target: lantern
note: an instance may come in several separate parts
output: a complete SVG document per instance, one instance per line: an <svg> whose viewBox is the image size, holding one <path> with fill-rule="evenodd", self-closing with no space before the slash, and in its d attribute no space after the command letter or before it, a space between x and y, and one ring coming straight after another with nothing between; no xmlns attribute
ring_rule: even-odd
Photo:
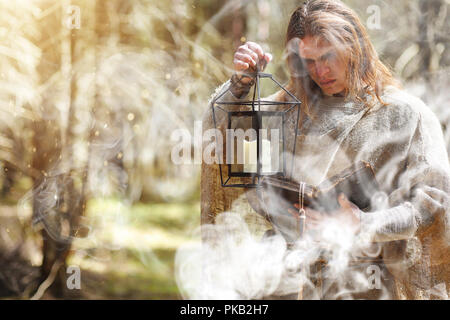
<svg viewBox="0 0 450 320"><path fill-rule="evenodd" d="M290 163L286 163L286 152L294 155L297 136L301 102L270 74L257 71L251 75L255 80L250 92L253 91L251 100L226 102L220 100L230 89L231 87L215 98L211 104L213 121L216 132L221 132L217 125L218 121L226 121L225 147L226 163L219 162L220 175L222 187L237 187L248 188L260 186L261 178L265 176L277 176L286 177L287 172L287 164L293 166L294 160L292 155ZM291 101L272 101L261 99L260 93L262 80L274 82L276 88L283 90ZM294 137L292 143L287 144L286 137ZM286 125L289 120L290 126Z"/></svg>

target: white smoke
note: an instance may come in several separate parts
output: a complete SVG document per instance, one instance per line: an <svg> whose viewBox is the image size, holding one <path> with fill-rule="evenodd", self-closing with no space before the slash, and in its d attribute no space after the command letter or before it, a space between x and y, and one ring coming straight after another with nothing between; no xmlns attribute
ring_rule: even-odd
<svg viewBox="0 0 450 320"><path fill-rule="evenodd" d="M178 249L175 262L177 283L184 298L189 299L259 299L275 297L297 296L301 290L309 298L317 299L323 296L332 299L352 299L354 294L362 293L374 287L379 290L378 298L388 298L387 291L380 279L371 279L370 268L363 268L360 272L350 266L356 256L363 255L369 258L379 256L380 249L374 249L361 239L350 229L347 222L335 219L328 220L323 227L319 237L306 234L290 248L280 234L261 238L252 234L244 218L237 212L225 212L217 216L215 225L202 225L204 238L203 243L184 245ZM328 279L317 287L311 280L310 268L321 256L323 252L327 253L327 266L322 270L321 279Z"/></svg>

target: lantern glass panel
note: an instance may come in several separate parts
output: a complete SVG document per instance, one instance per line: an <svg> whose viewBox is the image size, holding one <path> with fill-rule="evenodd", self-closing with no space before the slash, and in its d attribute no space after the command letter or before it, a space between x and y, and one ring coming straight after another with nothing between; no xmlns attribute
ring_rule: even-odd
<svg viewBox="0 0 450 320"><path fill-rule="evenodd" d="M279 173L283 173L284 164L284 160L283 156L284 152L284 140L283 123L284 118L282 112L261 112L260 146L262 142L261 156L262 167L270 168L267 170L262 170L261 175L273 175ZM269 160L266 160L268 156Z"/></svg>
<svg viewBox="0 0 450 320"><path fill-rule="evenodd" d="M257 117L256 113L252 112L244 112L240 113L229 113L229 129L227 139L227 162L229 165L229 174L232 176L250 176L257 173L256 169L257 160L255 151L252 150L250 144L252 141L256 141L257 137L256 135Z"/></svg>

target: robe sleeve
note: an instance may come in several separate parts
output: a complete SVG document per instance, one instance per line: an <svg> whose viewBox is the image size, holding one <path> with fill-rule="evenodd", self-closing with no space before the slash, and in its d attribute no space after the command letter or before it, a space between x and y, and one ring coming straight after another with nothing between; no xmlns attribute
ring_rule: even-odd
<svg viewBox="0 0 450 320"><path fill-rule="evenodd" d="M208 242L215 238L214 229L208 226L216 223L216 217L221 213L235 210L240 213L247 225L248 231L255 236L259 236L271 228L266 219L255 211L249 201L252 196L254 189L236 188L228 188L222 187L222 183L218 159L214 161L205 161L211 149L211 145L222 146L227 142L224 140L217 143L211 134L207 134L207 131L216 130L216 128L221 132L221 136L225 139L225 130L228 124L227 117L223 117L223 112L216 112L216 127L214 124L212 113L212 102L216 99L223 102L238 102L247 98L249 90L241 86L233 90L231 82L227 81L222 85L218 87L210 100L208 107L203 116L202 125L203 136L205 140L202 142L203 158L201 169L201 232L203 241ZM242 105L228 105L226 110L242 110ZM224 181L227 176L227 166L222 166ZM217 152L222 155L222 162L226 158L226 154L222 149ZM217 147L213 153L218 150Z"/></svg>
<svg viewBox="0 0 450 320"><path fill-rule="evenodd" d="M201 224L212 224L216 215L220 212L224 210L224 203L220 200L224 197L221 185L219 167L217 162L209 163L205 160L205 152L208 146L212 141L204 141L202 143L202 149L203 151L201 169ZM212 102L215 98L223 94L230 87L230 82L227 81L216 89L209 102L208 107L203 116L202 123L202 136L205 137L205 132L209 130L214 130L215 128L212 118L212 109L211 111ZM234 97L228 92L224 94L223 99L231 99ZM221 125L220 118L218 124Z"/></svg>
<svg viewBox="0 0 450 320"><path fill-rule="evenodd" d="M425 232L433 224L439 220L444 226L444 231L448 234L450 201L449 200L450 188L449 161L440 124L437 118L424 104L419 114L415 128L410 139L410 144L406 158L406 164L399 176L397 187L388 197L388 206L383 209L369 212L361 213L361 233L365 238L377 242L384 242L408 239Z"/></svg>
<svg viewBox="0 0 450 320"><path fill-rule="evenodd" d="M233 201L244 191L234 188L223 188L218 163L225 160L225 154L221 152L218 147L226 141L216 143L213 134L206 134L207 131L211 132L216 129L213 120L211 107L213 100L219 97L220 101L235 102L240 101L229 90L231 83L227 81L216 89L208 104L208 108L203 115L202 124L203 137L206 138L202 143L203 151L201 169L201 213L202 237L204 241L208 240L208 234L206 225L210 224L214 224L216 216L220 213L229 210ZM226 117L221 117L220 114L216 114L216 125L223 138L225 137L224 133L227 124ZM204 161L210 155L214 155L209 159L214 158L214 161ZM219 153L223 157L220 161ZM214 144L216 148L210 148Z"/></svg>

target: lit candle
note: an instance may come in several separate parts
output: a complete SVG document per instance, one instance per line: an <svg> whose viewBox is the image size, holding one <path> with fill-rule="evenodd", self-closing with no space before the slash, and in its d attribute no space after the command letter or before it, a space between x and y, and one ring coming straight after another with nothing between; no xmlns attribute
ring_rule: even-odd
<svg viewBox="0 0 450 320"><path fill-rule="evenodd" d="M244 167L243 172L248 173L257 173L257 140L249 141L243 140L244 162ZM271 154L270 141L263 138L262 143L261 161L262 167L260 172L265 173L271 172Z"/></svg>
<svg viewBox="0 0 450 320"><path fill-rule="evenodd" d="M244 167L243 171L247 173L256 173L257 171L257 149L256 140L252 141L243 140L244 160Z"/></svg>

